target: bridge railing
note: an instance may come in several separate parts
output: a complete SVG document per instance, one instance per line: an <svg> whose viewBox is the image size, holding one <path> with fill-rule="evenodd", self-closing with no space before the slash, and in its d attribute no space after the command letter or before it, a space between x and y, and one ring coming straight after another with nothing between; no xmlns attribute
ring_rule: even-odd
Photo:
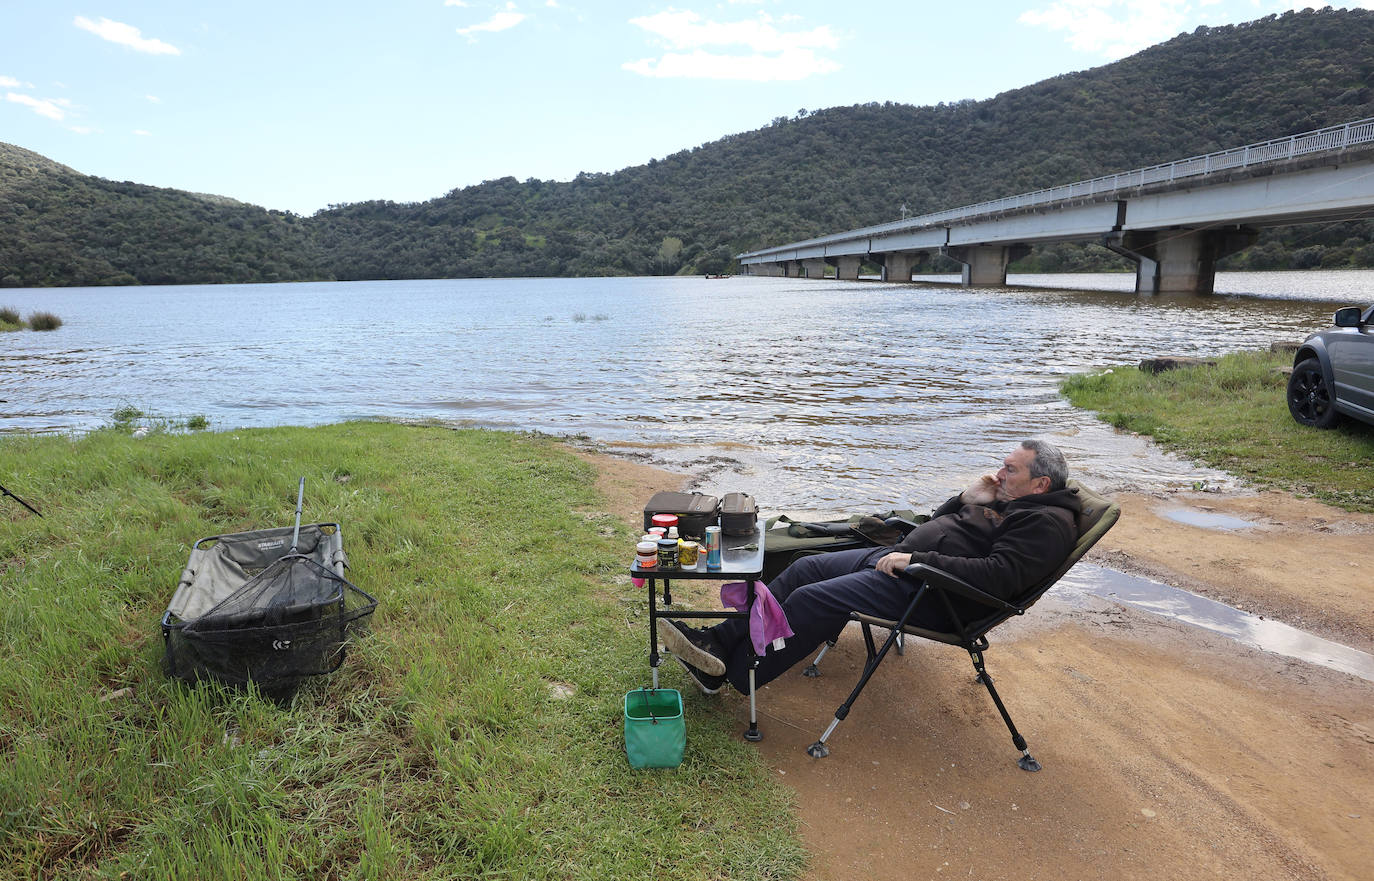
<svg viewBox="0 0 1374 881"><path fill-rule="evenodd" d="M1092 179L886 223L738 255L748 257L797 247L852 239L859 236L914 229L1006 211L1083 198L1100 198L1121 191L1229 170L1286 162L1312 154L1336 151L1374 142L1374 117L1321 129L1126 172L1116 173Z"/></svg>

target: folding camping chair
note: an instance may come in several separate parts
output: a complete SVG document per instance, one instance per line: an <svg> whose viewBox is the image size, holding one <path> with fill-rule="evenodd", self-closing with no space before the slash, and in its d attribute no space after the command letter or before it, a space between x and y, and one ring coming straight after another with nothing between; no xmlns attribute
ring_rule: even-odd
<svg viewBox="0 0 1374 881"><path fill-rule="evenodd" d="M856 612L851 613L850 619L862 623L867 659L861 678L818 741L806 748L809 755L820 758L830 754L826 742L850 709L890 649L897 645L900 654L903 635L910 635L963 648L970 654L978 680L986 687L1011 734L1015 745L1022 753L1017 764L1026 771L1038 771L1042 767L1030 754L1024 737L1019 733L985 669L983 654L989 646L986 634L1011 617L1024 614L1036 602L1114 525L1120 514L1119 506L1099 495L1076 480L1070 480L1067 485L1077 491L1083 507L1076 520L1079 538L1072 551L1058 568L1013 603L1001 600L946 572L923 564L916 564L906 569L901 575L920 586L900 620L883 619ZM950 632L933 631L907 623L920 603L939 601L955 624ZM986 613L969 621L959 615L950 601L950 593L971 600L986 608ZM888 629L890 634L880 648L876 647L872 632L874 626ZM802 672L808 676L819 676L817 664L832 644L823 647L812 665Z"/></svg>

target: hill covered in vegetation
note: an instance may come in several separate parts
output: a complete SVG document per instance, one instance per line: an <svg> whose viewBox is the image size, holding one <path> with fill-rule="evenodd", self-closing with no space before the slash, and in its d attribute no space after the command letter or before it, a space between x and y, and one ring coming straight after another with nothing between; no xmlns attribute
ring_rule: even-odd
<svg viewBox="0 0 1374 881"><path fill-rule="evenodd" d="M22 148L0 142L0 286L18 286L254 282L330 277L321 265L308 219L217 197L87 176Z"/></svg>
<svg viewBox="0 0 1374 881"><path fill-rule="evenodd" d="M740 251L896 219L902 205L919 214L1259 141L1374 115L1374 10L1322 10L1273 16L1243 25L1202 28L1103 67L1064 75L987 99L920 107L885 102L807 112L613 174L583 174L568 182L505 178L459 189L423 203L366 202L332 207L306 218L219 198L89 177L17 147L0 144L0 285L233 282L322 279L659 274L724 271ZM1374 220L1267 230L1258 245L1229 259L1224 267L1257 269L1374 265ZM1018 269L1054 271L1120 265L1117 258L1096 246L1059 245L1036 249Z"/></svg>

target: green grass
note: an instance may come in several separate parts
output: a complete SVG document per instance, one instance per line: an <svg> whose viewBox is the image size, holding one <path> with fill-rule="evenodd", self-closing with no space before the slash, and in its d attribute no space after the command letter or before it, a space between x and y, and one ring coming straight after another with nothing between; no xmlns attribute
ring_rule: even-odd
<svg viewBox="0 0 1374 881"><path fill-rule="evenodd" d="M1291 365L1290 355L1262 352L1238 352L1220 358L1216 366L1188 368L1152 375L1127 365L1099 374L1070 377L1060 387L1073 405L1094 410L1101 419L1121 429L1150 436L1163 447L1234 474L1258 486L1299 493L1352 511L1374 511L1374 427L1346 419L1336 430L1324 431L1299 425L1289 416L1285 395L1287 377L1279 369Z"/></svg>
<svg viewBox="0 0 1374 881"><path fill-rule="evenodd" d="M26 327L35 331L46 331L55 330L61 327L63 323L60 317L50 312L42 311L36 311L29 314L27 323L21 319L18 310L13 307L0 307L0 332L21 330Z"/></svg>
<svg viewBox="0 0 1374 881"><path fill-rule="evenodd" d="M140 436L150 433L194 431L204 431L210 427L210 420L202 414L196 414L183 418L170 417L145 411L131 404L125 404L114 410L108 428L114 431L127 434L136 433Z"/></svg>
<svg viewBox="0 0 1374 881"><path fill-rule="evenodd" d="M61 319L56 315L50 312L42 311L35 311L29 315L27 323L30 329L36 331L48 331L55 330L61 327L63 323Z"/></svg>
<svg viewBox="0 0 1374 881"><path fill-rule="evenodd" d="M689 748L682 768L633 772L623 756L622 694L648 681L639 594L622 579L631 529L599 511L590 467L548 438L352 422L335 426L134 437L111 428L80 437L0 436L0 482L44 512L41 519L0 498L0 853L0 878L319 879L349 878L758 879L798 877L805 865L789 800L739 733L734 714L686 690ZM341 522L354 582L381 599L371 629L336 675L310 683L284 709L250 694L171 682L162 675L159 621L194 541L207 535L292 523L298 475L306 475L305 520ZM560 700L554 686L572 687L573 697Z"/></svg>

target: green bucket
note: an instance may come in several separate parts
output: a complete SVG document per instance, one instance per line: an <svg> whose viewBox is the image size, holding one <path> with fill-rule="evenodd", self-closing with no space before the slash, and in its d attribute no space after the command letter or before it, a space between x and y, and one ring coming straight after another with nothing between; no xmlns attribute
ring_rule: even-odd
<svg viewBox="0 0 1374 881"><path fill-rule="evenodd" d="M656 689L641 688L626 693L624 701L624 729L626 750L630 765L635 768L666 768L680 766L684 754L686 735L682 700L680 692L674 689Z"/></svg>

